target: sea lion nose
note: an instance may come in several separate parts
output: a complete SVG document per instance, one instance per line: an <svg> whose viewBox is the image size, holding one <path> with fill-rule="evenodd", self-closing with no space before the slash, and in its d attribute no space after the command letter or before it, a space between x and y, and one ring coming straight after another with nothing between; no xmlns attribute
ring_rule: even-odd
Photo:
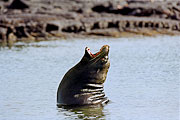
<svg viewBox="0 0 180 120"><path fill-rule="evenodd" d="M105 49L109 49L109 45L105 45L103 46Z"/></svg>
<svg viewBox="0 0 180 120"><path fill-rule="evenodd" d="M109 50L109 45L105 45L103 46L105 51L108 52Z"/></svg>

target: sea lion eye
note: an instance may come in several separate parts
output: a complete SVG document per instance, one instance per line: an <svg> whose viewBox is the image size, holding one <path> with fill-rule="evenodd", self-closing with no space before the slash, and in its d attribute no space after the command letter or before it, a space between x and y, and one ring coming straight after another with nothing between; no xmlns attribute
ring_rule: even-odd
<svg viewBox="0 0 180 120"><path fill-rule="evenodd" d="M101 58L102 65L103 64L107 63L108 59L108 56L104 56L103 58Z"/></svg>
<svg viewBox="0 0 180 120"><path fill-rule="evenodd" d="M103 57L106 59L108 59L108 56Z"/></svg>

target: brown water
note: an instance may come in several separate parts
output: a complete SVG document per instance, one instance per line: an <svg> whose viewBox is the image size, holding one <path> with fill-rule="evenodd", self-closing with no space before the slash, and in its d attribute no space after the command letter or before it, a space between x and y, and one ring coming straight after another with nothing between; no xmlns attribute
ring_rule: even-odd
<svg viewBox="0 0 180 120"><path fill-rule="evenodd" d="M41 120L51 119L55 120L74 119L90 119L125 120L179 120L179 105L180 97L179 99L180 65L180 36L163 36L161 37L120 38L118 39L102 39L94 40L96 39L81 40L77 39L67 40L62 40L42 42L32 43L17 43L12 49L4 48L0 48L0 120L28 120L32 119ZM83 107L71 109L56 108L56 91L61 79L68 69L69 69L79 61L83 55L86 46L90 47L92 51L96 52L105 44L110 45L110 57L111 65L105 85L105 90L106 96L110 99L110 103L103 107Z"/></svg>

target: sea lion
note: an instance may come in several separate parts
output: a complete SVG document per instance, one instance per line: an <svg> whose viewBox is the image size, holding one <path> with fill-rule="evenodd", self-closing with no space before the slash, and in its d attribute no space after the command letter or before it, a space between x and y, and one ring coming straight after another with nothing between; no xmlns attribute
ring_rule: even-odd
<svg viewBox="0 0 180 120"><path fill-rule="evenodd" d="M86 47L85 49L85 53L83 57L78 64L77 64L68 71L63 78L58 88L57 93L57 106L62 106L62 105L66 106L66 105L70 106L77 105L88 105L103 104L108 102L109 101L105 95L103 87L103 83L105 82L107 75L108 70L110 66L110 62L108 56L109 51L109 47L108 45L104 45L100 50L100 51L94 54L90 53L90 48Z"/></svg>

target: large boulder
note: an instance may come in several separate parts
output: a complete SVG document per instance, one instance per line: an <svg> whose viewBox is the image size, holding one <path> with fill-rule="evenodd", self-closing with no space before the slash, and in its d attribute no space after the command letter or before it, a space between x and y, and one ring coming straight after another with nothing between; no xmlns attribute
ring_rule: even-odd
<svg viewBox="0 0 180 120"><path fill-rule="evenodd" d="M25 9L30 7L26 4L27 3L20 1L22 0L13 0L12 3L7 7L10 9L22 9L20 10Z"/></svg>

